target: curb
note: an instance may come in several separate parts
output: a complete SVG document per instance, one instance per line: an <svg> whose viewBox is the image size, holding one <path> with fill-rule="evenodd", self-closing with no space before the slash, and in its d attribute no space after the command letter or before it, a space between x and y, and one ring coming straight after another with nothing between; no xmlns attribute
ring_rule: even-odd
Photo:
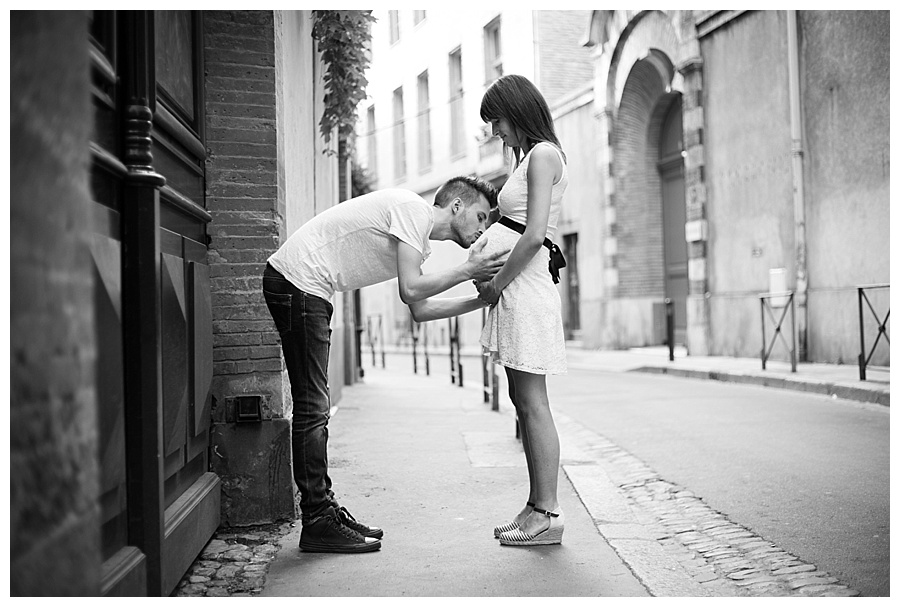
<svg viewBox="0 0 900 607"><path fill-rule="evenodd" d="M765 376L725 371L684 369L675 369L664 366L644 366L628 370L630 372L664 374L682 377L755 385L813 393L861 402L890 406L890 392L881 390L866 388L847 384L796 379L774 376Z"/></svg>

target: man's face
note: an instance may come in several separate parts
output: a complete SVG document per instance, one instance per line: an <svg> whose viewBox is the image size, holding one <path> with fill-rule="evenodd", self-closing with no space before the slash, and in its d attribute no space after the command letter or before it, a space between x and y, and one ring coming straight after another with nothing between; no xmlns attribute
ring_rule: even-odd
<svg viewBox="0 0 900 607"><path fill-rule="evenodd" d="M477 201L467 206L462 200L458 212L454 215L451 225L453 232L453 240L463 248L469 248L481 235L487 229L490 206L487 200L483 195L479 195Z"/></svg>

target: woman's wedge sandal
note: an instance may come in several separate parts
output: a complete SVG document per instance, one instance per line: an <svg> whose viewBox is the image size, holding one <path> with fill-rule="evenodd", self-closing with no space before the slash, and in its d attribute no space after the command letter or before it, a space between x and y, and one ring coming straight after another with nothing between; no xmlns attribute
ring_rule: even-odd
<svg viewBox="0 0 900 607"><path fill-rule="evenodd" d="M533 512L545 515L550 519L550 524L547 529L533 536L525 533L518 528L500 534L499 539L501 545L521 546L526 546L560 544L561 542L564 529L564 518L561 511L557 512L553 512L534 507Z"/></svg>
<svg viewBox="0 0 900 607"><path fill-rule="evenodd" d="M519 524L514 520L501 526L499 526L494 528L494 537L499 538L501 533L514 530L518 528ZM530 501L526 503L527 508L528 507L534 508L535 504Z"/></svg>

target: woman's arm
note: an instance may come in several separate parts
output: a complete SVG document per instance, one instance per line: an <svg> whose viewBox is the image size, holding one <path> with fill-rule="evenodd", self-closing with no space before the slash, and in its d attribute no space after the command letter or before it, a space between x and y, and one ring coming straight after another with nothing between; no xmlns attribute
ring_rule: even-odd
<svg viewBox="0 0 900 607"><path fill-rule="evenodd" d="M527 212L526 229L514 247L502 269L489 281L479 285L479 293L482 299L491 304L495 304L501 291L522 271L540 249L546 236L550 210L552 186L561 175L562 167L558 154L548 146L541 146L532 150L527 171Z"/></svg>

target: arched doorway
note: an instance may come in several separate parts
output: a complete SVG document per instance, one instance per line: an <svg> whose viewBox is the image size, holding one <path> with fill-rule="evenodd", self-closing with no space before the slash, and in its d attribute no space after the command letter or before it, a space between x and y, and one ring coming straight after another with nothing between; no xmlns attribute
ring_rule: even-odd
<svg viewBox="0 0 900 607"><path fill-rule="evenodd" d="M663 229L663 252L665 297L671 300L674 305L675 344L684 344L687 325L686 310L686 301L688 293L688 253L685 238L686 209L685 203L684 168L683 157L684 153L682 121L682 104L680 95L674 97L669 105L660 131L658 148L659 156L657 166L660 177Z"/></svg>

